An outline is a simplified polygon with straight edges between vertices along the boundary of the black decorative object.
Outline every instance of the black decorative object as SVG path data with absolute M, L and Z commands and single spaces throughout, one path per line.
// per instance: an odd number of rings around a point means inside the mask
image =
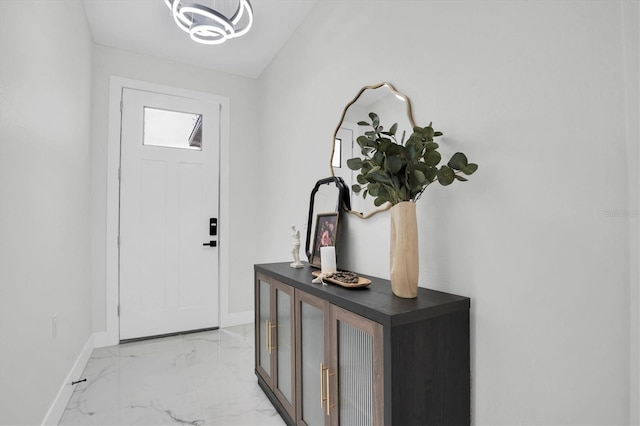
M 338 212 L 339 216 L 344 211 L 349 211 L 351 208 L 350 201 L 349 190 L 344 181 L 341 177 L 330 176 L 317 181 L 310 195 L 310 199 L 305 248 L 305 252 L 308 260 L 311 262 L 313 253 L 311 251 L 311 243 L 312 229 L 318 213 L 328 213 L 326 212 L 314 212 L 314 208 L 316 204 L 315 197 L 320 188 L 324 185 L 333 185 L 337 188 L 338 194 L 335 201 L 335 206 L 332 206 L 334 212 Z

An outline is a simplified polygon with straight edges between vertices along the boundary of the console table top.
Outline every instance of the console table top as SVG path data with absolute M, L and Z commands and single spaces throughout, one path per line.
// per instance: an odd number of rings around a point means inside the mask
M 470 308 L 470 298 L 419 287 L 417 299 L 403 299 L 392 294 L 390 280 L 361 274 L 358 275 L 371 280 L 371 285 L 361 288 L 346 288 L 336 285 L 330 284 L 326 286 L 312 283 L 313 276 L 312 272 L 318 270 L 305 263 L 304 267 L 299 269 L 291 268 L 288 262 L 280 263 L 258 264 L 254 265 L 255 272 L 260 272 L 273 277 L 291 286 L 328 301 L 333 304 L 345 308 L 365 317 L 387 326 L 397 326 Z

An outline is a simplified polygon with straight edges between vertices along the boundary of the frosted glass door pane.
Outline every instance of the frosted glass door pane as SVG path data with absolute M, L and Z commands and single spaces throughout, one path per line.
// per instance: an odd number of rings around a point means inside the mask
M 291 340 L 292 332 L 291 328 L 292 324 L 291 299 L 287 293 L 280 291 L 276 291 L 277 307 L 277 363 L 278 361 L 277 378 L 278 388 L 289 402 L 292 402 L 292 351 Z
M 325 424 L 325 416 L 324 411 L 320 404 L 320 364 L 324 362 L 323 358 L 324 348 L 324 326 L 323 311 L 313 306 L 306 303 L 301 303 L 301 354 L 302 406 L 302 418 L 308 426 L 321 425 Z
M 267 374 L 271 375 L 270 361 L 271 361 L 269 352 L 267 348 L 267 322 L 270 317 L 270 286 L 267 282 L 261 281 L 259 283 L 259 318 L 260 322 L 258 330 L 259 336 L 259 349 L 260 359 L 259 365 Z
M 340 320 L 339 325 L 338 361 L 339 367 L 339 421 L 341 425 L 368 425 L 373 423 L 373 340 L 372 336 Z

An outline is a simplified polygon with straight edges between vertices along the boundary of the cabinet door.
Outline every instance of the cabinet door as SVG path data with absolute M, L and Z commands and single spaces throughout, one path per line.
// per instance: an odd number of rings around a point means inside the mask
M 294 352 L 295 348 L 293 327 L 294 323 L 294 288 L 281 283 L 272 280 L 273 291 L 272 295 L 273 329 L 272 337 L 274 341 L 272 348 L 273 391 L 291 417 L 295 418 L 294 402 L 295 376 Z
M 354 424 L 367 425 L 382 425 L 384 421 L 383 406 L 384 402 L 382 325 L 335 306 L 330 306 L 331 359 L 330 370 L 326 372 L 326 377 L 331 425 L 350 425 Z
M 297 407 L 296 419 L 298 425 L 318 426 L 328 424 L 328 418 L 326 414 L 326 389 L 324 379 L 326 370 L 329 366 L 329 354 L 328 335 L 325 331 L 329 330 L 328 322 L 329 316 L 329 303 L 326 301 L 298 290 L 295 293 L 296 307 L 296 335 Z
M 271 284 L 268 277 L 261 274 L 256 274 L 255 295 L 256 299 L 255 306 L 256 310 L 255 315 L 255 321 L 256 327 L 255 331 L 256 359 L 256 371 L 269 386 L 273 385 L 271 364 L 272 362 L 272 345 L 273 339 L 271 339 L 272 330 L 271 305 Z

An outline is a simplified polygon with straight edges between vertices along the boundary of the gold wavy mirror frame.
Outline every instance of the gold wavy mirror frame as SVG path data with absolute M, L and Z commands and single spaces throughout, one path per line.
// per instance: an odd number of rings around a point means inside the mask
M 357 173 L 350 170 L 346 164 L 347 160 L 360 155 L 360 150 L 356 141 L 358 136 L 364 133 L 364 128 L 356 123 L 360 121 L 370 121 L 368 114 L 373 111 L 380 116 L 381 123 L 387 128 L 394 123 L 398 123 L 398 134 L 406 133 L 406 139 L 410 136 L 415 126 L 410 101 L 407 96 L 396 90 L 390 83 L 384 82 L 379 84 L 363 87 L 353 99 L 345 106 L 342 115 L 333 135 L 331 155 L 329 162 L 332 176 L 342 177 L 349 189 L 351 200 L 351 208 L 350 213 L 364 219 L 368 218 L 379 212 L 387 210 L 392 206 L 388 203 L 379 208 L 374 205 L 372 196 L 364 200 L 361 195 L 352 193 L 351 188 L 355 182 Z

